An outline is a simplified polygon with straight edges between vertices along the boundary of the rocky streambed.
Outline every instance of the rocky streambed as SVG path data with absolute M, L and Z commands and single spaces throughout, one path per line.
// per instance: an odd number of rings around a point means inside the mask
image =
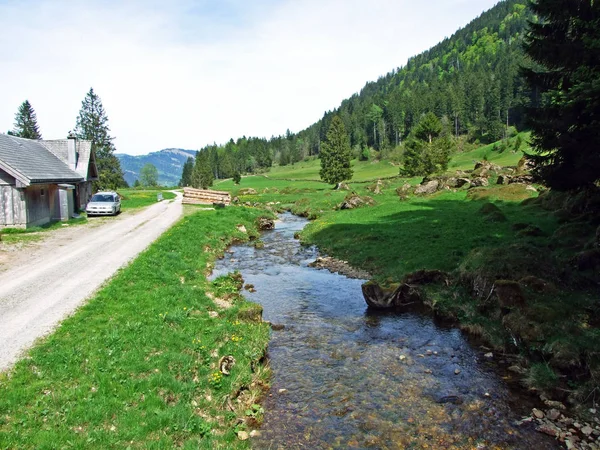
M 531 410 L 530 398 L 510 389 L 487 362 L 486 352 L 472 347 L 459 330 L 437 325 L 430 316 L 414 312 L 398 313 L 368 309 L 360 289 L 365 279 L 354 279 L 319 268 L 332 264 L 322 262 L 309 267 L 319 256 L 315 248 L 303 248 L 293 237 L 308 221 L 284 213 L 274 229 L 263 234 L 264 247 L 236 246 L 215 266 L 215 276 L 238 270 L 255 292 L 246 292 L 248 299 L 264 306 L 264 319 L 279 325 L 273 333 L 269 349 L 270 364 L 273 370 L 272 387 L 264 402 L 264 423 L 259 433 L 254 433 L 253 442 L 257 448 L 369 448 L 394 449 L 414 448 L 459 449 L 464 448 L 549 449 L 562 447 L 555 436 L 537 432 L 535 420 L 521 421 Z M 342 265 L 335 264 L 343 274 Z

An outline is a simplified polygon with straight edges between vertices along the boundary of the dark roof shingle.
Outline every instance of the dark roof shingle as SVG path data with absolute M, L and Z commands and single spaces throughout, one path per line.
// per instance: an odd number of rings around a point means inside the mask
M 13 176 L 25 184 L 48 182 L 68 182 L 81 181 L 84 177 L 72 170 L 63 162 L 38 141 L 0 134 L 0 164 L 8 168 Z

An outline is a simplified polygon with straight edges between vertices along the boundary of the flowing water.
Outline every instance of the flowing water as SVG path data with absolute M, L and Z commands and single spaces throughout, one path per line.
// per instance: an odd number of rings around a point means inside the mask
M 269 348 L 269 357 L 273 372 L 272 388 L 264 403 L 265 417 L 260 436 L 253 441 L 254 448 L 275 449 L 367 448 L 388 449 L 422 448 L 437 449 L 541 449 L 558 448 L 553 440 L 530 429 L 514 426 L 513 422 L 521 416 L 517 412 L 520 400 L 485 363 L 481 352 L 472 348 L 459 330 L 437 326 L 429 316 L 368 311 L 361 293 L 361 281 L 306 266 L 318 256 L 315 248 L 303 248 L 292 236 L 308 222 L 290 214 L 282 214 L 275 230 L 263 234 L 264 249 L 256 249 L 250 246 L 235 246 L 216 266 L 214 276 L 237 270 L 241 272 L 246 282 L 255 285 L 256 293 L 244 293 L 249 300 L 264 305 L 264 320 L 286 326 L 283 330 L 273 332 Z

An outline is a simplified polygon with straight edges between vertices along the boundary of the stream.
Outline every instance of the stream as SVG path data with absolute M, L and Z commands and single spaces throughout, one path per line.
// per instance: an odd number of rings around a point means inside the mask
M 268 353 L 273 372 L 272 387 L 264 402 L 265 416 L 259 436 L 253 439 L 253 447 L 263 449 L 375 448 L 380 449 L 545 449 L 560 448 L 554 440 L 525 426 L 517 427 L 512 423 L 529 412 L 523 404 L 525 400 L 511 390 L 485 360 L 482 351 L 473 348 L 459 330 L 437 326 L 430 316 L 408 313 L 375 312 L 368 310 L 361 292 L 362 281 L 306 266 L 318 256 L 316 248 L 304 248 L 292 236 L 307 224 L 306 220 L 287 213 L 281 215 L 274 231 L 263 232 L 264 249 L 259 249 L 246 245 L 232 247 L 222 260 L 217 261 L 213 277 L 239 270 L 247 283 L 254 285 L 256 293 L 243 292 L 248 299 L 263 306 L 265 320 L 286 326 L 282 331 L 273 331 Z

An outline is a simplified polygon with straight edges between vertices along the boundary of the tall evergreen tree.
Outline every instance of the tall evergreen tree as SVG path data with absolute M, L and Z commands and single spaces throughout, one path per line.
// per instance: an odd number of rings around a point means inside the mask
M 42 139 L 42 137 L 38 127 L 36 113 L 27 99 L 19 106 L 18 111 L 15 115 L 15 121 L 13 131 L 9 134 L 16 136 L 29 139 Z
M 115 189 L 127 186 L 123 174 L 118 158 L 114 155 L 115 149 L 114 145 L 112 141 L 114 138 L 109 135 L 108 119 L 100 99 L 91 87 L 83 101 L 77 120 L 75 131 L 76 136 L 80 139 L 91 141 L 95 153 L 99 174 L 99 180 L 94 183 L 94 190 Z
M 414 129 L 406 143 L 404 154 L 404 167 L 399 171 L 403 175 L 413 176 L 428 175 L 437 172 L 442 172 L 446 170 L 448 165 L 452 146 L 451 138 L 443 131 L 443 126 L 440 120 L 432 113 L 427 113 L 420 121 Z
M 196 188 L 206 189 L 212 185 L 214 180 L 213 174 L 210 163 L 209 155 L 208 151 L 200 151 L 197 153 L 195 163 L 192 174 L 192 186 Z
M 194 158 L 189 157 L 184 164 L 181 178 L 179 182 L 179 187 L 184 187 L 191 186 L 192 182 L 192 176 L 194 165 Z
M 532 140 L 537 153 L 533 158 L 536 164 L 535 173 L 551 187 L 560 190 L 568 190 L 591 184 L 600 179 L 600 2 L 593 0 L 538 0 L 530 3 L 530 9 L 541 19 L 536 23 L 530 23 L 524 46 L 526 52 L 535 64 L 532 68 L 523 69 L 523 73 L 533 91 L 539 94 L 539 103 L 531 108 L 529 112 L 533 136 Z
M 350 165 L 351 157 L 351 151 L 349 139 L 344 125 L 340 117 L 336 115 L 332 120 L 320 153 L 321 164 L 320 175 L 321 179 L 330 184 L 336 184 L 352 178 L 353 172 Z

